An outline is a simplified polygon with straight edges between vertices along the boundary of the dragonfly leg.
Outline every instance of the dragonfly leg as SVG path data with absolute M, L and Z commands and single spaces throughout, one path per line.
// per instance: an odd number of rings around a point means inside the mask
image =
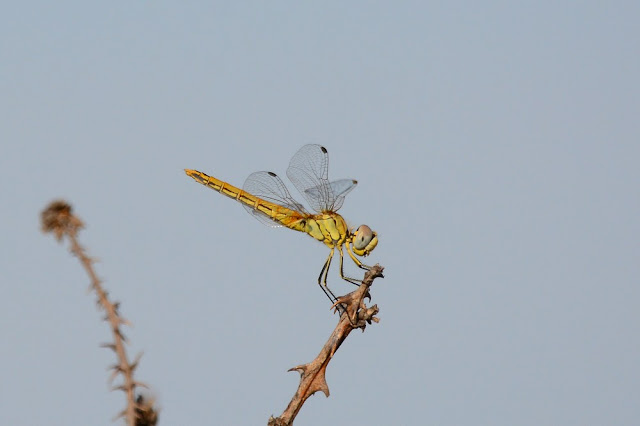
M 357 279 L 348 277 L 344 275 L 343 269 L 344 259 L 343 251 L 341 246 L 338 247 L 338 248 L 340 256 L 340 275 L 342 279 L 348 282 L 357 286 L 359 286 L 360 285 L 362 281 Z M 352 254 L 349 252 L 348 250 L 349 254 Z
M 337 299 L 333 292 L 329 288 L 327 284 L 327 277 L 332 259 L 334 252 L 333 247 L 323 267 L 318 279 L 318 283 L 325 294 L 335 306 L 340 315 L 344 314 L 346 311 L 346 305 L 342 304 L 337 304 Z
M 349 242 L 346 243 L 347 252 L 356 265 L 360 268 L 368 271 L 373 267 L 364 264 L 353 254 Z
M 322 269 L 318 278 L 318 284 L 328 298 L 333 304 L 337 300 L 334 294 L 329 288 L 327 284 L 327 277 L 332 259 L 335 250 L 332 249 Z

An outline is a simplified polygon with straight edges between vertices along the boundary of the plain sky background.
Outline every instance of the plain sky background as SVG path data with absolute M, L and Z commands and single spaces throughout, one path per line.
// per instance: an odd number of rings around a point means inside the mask
M 321 143 L 330 150 L 330 178 L 355 178 L 360 182 L 340 211 L 351 225 L 368 224 L 379 233 L 379 245 L 368 260 L 385 266 L 386 278 L 375 282 L 372 302 L 379 304 L 381 322 L 349 337 L 327 369 L 331 398 L 316 393 L 303 407 L 296 425 L 635 425 L 640 417 L 640 166 L 640 5 L 637 1 L 529 2 L 172 2 L 158 1 L 6 2 L 0 7 L 0 90 L 1 286 L 0 425 L 107 425 L 124 404 L 123 394 L 107 390 L 108 368 L 115 356 L 98 345 L 111 337 L 87 290 L 89 279 L 67 249 L 39 230 L 39 211 L 55 198 L 68 200 L 88 226 L 79 236 L 91 255 L 101 259 L 96 270 L 134 328 L 128 330 L 130 355 L 145 351 L 136 378 L 151 385 L 162 407 L 160 425 L 256 425 L 282 412 L 297 387 L 298 375 L 285 370 L 314 358 L 337 321 L 315 281 L 328 249 L 304 234 L 265 227 L 245 213 L 241 206 L 189 180 L 182 169 L 195 168 L 240 186 L 251 172 L 268 169 L 284 176 L 290 157 L 305 143 Z M 333 267 L 329 281 L 338 294 L 352 290 Z

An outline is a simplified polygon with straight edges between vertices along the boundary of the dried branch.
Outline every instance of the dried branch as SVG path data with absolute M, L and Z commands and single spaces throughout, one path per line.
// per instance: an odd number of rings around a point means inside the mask
M 325 377 L 326 368 L 335 353 L 351 331 L 359 328 L 364 332 L 366 325 L 372 322 L 379 322 L 378 318 L 374 316 L 379 312 L 377 305 L 367 307 L 364 302 L 365 297 L 370 299 L 369 291 L 374 279 L 378 277 L 383 277 L 382 273 L 384 268 L 376 264 L 371 270 L 366 273 L 364 279 L 358 289 L 338 299 L 334 305 L 335 309 L 340 305 L 344 308 L 344 312 L 341 316 L 338 324 L 318 355 L 312 362 L 294 367 L 288 371 L 298 371 L 301 377 L 298 389 L 287 407 L 280 417 L 271 417 L 268 422 L 268 426 L 290 426 L 307 399 L 316 392 L 321 391 L 328 397 L 329 390 Z
M 133 373 L 138 364 L 139 355 L 132 364 L 128 360 L 125 345 L 126 339 L 120 328 L 121 324 L 129 324 L 119 313 L 119 302 L 111 302 L 94 270 L 93 265 L 94 260 L 87 256 L 85 249 L 79 243 L 77 237 L 78 231 L 84 226 L 81 220 L 72 214 L 72 206 L 63 201 L 54 201 L 41 213 L 42 229 L 44 233 L 52 232 L 59 242 L 66 236 L 70 243 L 70 250 L 80 261 L 91 280 L 91 289 L 96 292 L 98 306 L 106 312 L 104 320 L 110 324 L 114 342 L 101 345 L 114 351 L 119 362 L 112 366 L 111 382 L 118 376 L 122 377 L 123 383 L 115 388 L 126 392 L 127 406 L 118 417 L 124 417 L 129 426 L 155 425 L 158 417 L 157 410 L 153 405 L 153 400 L 146 399 L 139 395 L 136 399 L 135 390 L 140 384 L 133 379 Z

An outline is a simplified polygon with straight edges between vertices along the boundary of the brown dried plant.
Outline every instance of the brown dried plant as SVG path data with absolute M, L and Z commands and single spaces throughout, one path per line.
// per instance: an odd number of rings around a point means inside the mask
M 123 417 L 129 426 L 151 426 L 156 425 L 158 417 L 158 411 L 154 404 L 153 399 L 146 399 L 141 395 L 136 396 L 136 386 L 147 387 L 145 384 L 134 380 L 133 374 L 138 364 L 141 354 L 137 356 L 132 363 L 128 359 L 125 346 L 127 339 L 121 329 L 121 325 L 130 325 L 130 323 L 119 314 L 119 302 L 111 302 L 93 268 L 94 259 L 90 258 L 83 247 L 79 244 L 77 236 L 79 231 L 84 226 L 81 220 L 73 214 L 71 205 L 63 201 L 54 201 L 47 206 L 41 214 L 42 230 L 46 233 L 53 233 L 57 240 L 62 241 L 66 236 L 70 244 L 70 252 L 78 258 L 91 280 L 90 288 L 96 293 L 98 306 L 106 312 L 104 319 L 109 323 L 113 337 L 113 342 L 101 345 L 113 350 L 117 357 L 118 362 L 111 367 L 112 373 L 110 379 L 111 384 L 119 375 L 123 381 L 120 385 L 113 387 L 113 390 L 121 390 L 126 394 L 127 406 L 117 417 Z
M 290 426 L 307 399 L 316 392 L 321 391 L 328 397 L 329 391 L 325 376 L 326 369 L 330 361 L 340 346 L 351 332 L 356 329 L 360 329 L 364 332 L 366 326 L 372 322 L 378 323 L 379 319 L 375 316 L 379 311 L 377 304 L 367 308 L 364 302 L 365 297 L 370 299 L 370 289 L 375 278 L 383 276 L 383 269 L 380 265 L 376 265 L 367 271 L 361 285 L 354 291 L 344 296 L 338 298 L 333 307 L 337 308 L 342 313 L 339 322 L 320 352 L 316 358 L 310 363 L 294 367 L 288 371 L 298 371 L 301 376 L 298 389 L 284 412 L 277 418 L 271 417 L 268 422 L 268 426 Z

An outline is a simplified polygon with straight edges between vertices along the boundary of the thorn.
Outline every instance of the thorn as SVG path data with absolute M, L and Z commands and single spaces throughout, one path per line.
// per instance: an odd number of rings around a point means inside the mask
M 132 372 L 138 367 L 139 363 L 140 360 L 143 354 L 142 352 L 141 352 L 136 355 L 135 359 L 131 362 L 131 366 L 130 367 Z
M 108 369 L 116 370 L 120 372 L 124 371 L 123 370 L 120 364 L 112 364 Z
M 112 421 L 115 421 L 119 419 L 120 418 L 124 418 L 126 416 L 127 412 L 126 408 L 125 410 L 123 410 L 114 417 L 113 416 Z
M 107 348 L 113 350 L 114 352 L 116 351 L 116 347 L 114 343 L 104 343 L 100 344 L 100 347 L 105 348 Z
M 137 381 L 134 381 L 134 385 L 140 387 L 142 387 L 146 389 L 149 389 L 149 387 L 146 383 Z
M 128 343 L 128 339 L 127 338 L 118 327 L 115 331 L 118 336 L 124 341 L 122 342 Z
M 110 375 L 108 379 L 108 383 L 111 384 L 113 384 L 113 382 L 120 372 L 120 371 L 117 370 L 115 368 Z
M 301 376 L 307 370 L 307 366 L 305 365 L 298 365 L 298 366 L 290 368 L 291 369 L 287 370 L 288 372 L 297 371 Z

